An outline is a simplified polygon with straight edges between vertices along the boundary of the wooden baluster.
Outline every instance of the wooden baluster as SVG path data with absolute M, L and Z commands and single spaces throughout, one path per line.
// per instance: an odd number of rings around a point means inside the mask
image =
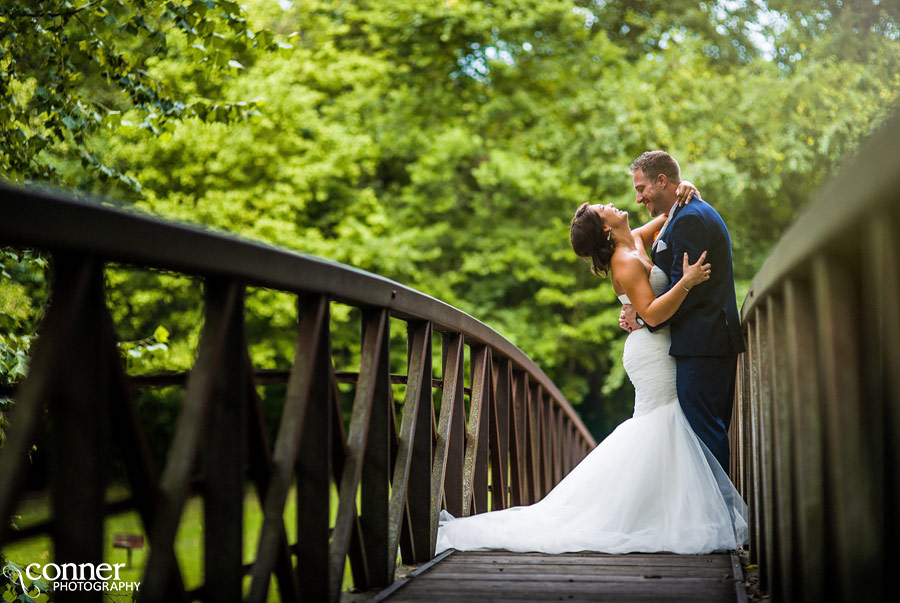
M 107 419 L 115 392 L 109 386 L 111 348 L 115 343 L 103 295 L 102 264 L 92 259 L 59 255 L 54 258 L 53 295 L 39 338 L 35 343 L 28 379 L 20 386 L 8 439 L 0 457 L 0 507 L 3 513 L 0 523 L 0 541 L 5 542 L 11 523 L 7 520 L 15 509 L 30 463 L 29 454 L 39 432 L 45 407 L 53 418 L 54 426 L 49 454 L 54 522 L 51 529 L 57 562 L 100 563 L 103 553 L 103 503 L 105 494 L 106 440 L 109 430 Z M 59 593 L 59 600 L 101 600 L 101 593 Z
M 387 365 L 388 312 L 384 309 L 364 313 L 363 345 L 360 371 L 347 438 L 347 457 L 341 478 L 337 516 L 330 549 L 330 600 L 339 599 L 345 561 L 356 519 L 356 496 L 362 482 L 362 508 L 369 518 L 360 517 L 367 572 L 362 587 L 368 582 L 378 585 L 383 581 L 387 566 L 384 558 L 387 546 L 387 492 L 389 443 L 387 438 L 388 396 Z M 370 439 L 370 433 L 375 429 L 383 430 Z M 354 573 L 355 582 L 360 582 L 363 577 Z M 368 444 L 374 449 L 367 454 Z
M 587 451 L 584 455 L 580 454 L 579 445 L 584 437 L 581 432 L 574 423 L 571 428 L 572 436 L 572 465 L 570 470 L 575 468 L 583 460 L 587 453 Z M 591 451 L 594 448 L 590 448 Z
M 584 454 L 579 454 L 580 451 L 576 448 L 574 452 L 575 457 L 573 460 L 573 468 L 577 466 L 585 457 L 589 453 L 592 448 L 588 449 Z M 573 426 L 573 433 L 575 441 L 576 446 L 583 438 L 583 436 L 578 429 Z
M 305 411 L 299 434 L 299 444 L 294 462 L 294 473 L 296 481 L 297 553 L 297 564 L 295 573 L 301 600 L 326 600 L 334 568 L 329 566 L 331 475 L 333 466 L 329 462 L 333 448 L 334 429 L 332 423 L 342 421 L 330 402 L 336 388 L 333 378 L 330 327 L 330 303 L 322 297 L 298 298 L 298 314 L 306 327 L 297 345 L 309 346 L 303 353 L 295 352 L 295 361 L 300 360 L 308 371 L 303 377 L 311 380 L 303 385 L 306 389 Z M 309 323 L 305 321 L 304 316 L 309 314 Z
M 103 515 L 110 430 L 109 419 L 112 393 L 110 367 L 104 360 L 114 339 L 104 300 L 102 265 L 95 260 L 76 257 L 54 256 L 54 299 L 64 303 L 73 302 L 82 309 L 60 334 L 69 352 L 62 366 L 56 370 L 57 383 L 47 403 L 52 423 L 48 455 L 53 513 L 52 537 L 55 563 L 101 563 L 103 555 Z M 53 597 L 60 601 L 101 601 L 102 593 L 61 591 Z
M 750 450 L 751 454 L 750 465 L 750 489 L 748 502 L 750 515 L 750 544 L 751 562 L 760 565 L 764 565 L 764 534 L 763 530 L 761 485 L 762 481 L 760 452 L 761 448 L 760 413 L 760 384 L 760 366 L 761 360 L 759 347 L 759 332 L 760 322 L 759 311 L 756 311 L 749 324 L 748 350 L 751 355 L 750 366 L 750 407 L 749 411 L 750 427 Z
M 153 466 L 149 443 L 133 398 L 132 388 L 124 371 L 121 355 L 112 339 L 105 354 L 111 376 L 112 390 L 111 416 L 113 424 L 112 435 L 117 445 L 130 487 L 131 495 L 146 532 L 152 532 L 157 511 L 158 499 L 157 476 Z M 185 598 L 185 590 L 180 570 L 176 564 L 169 579 L 171 584 L 168 600 L 178 601 Z M 109 333 L 113 332 L 112 319 L 107 313 L 106 317 Z
M 741 494 L 749 506 L 748 511 L 748 520 L 751 524 L 749 528 L 751 537 L 753 532 L 752 499 L 754 486 L 752 479 L 752 425 L 751 421 L 752 399 L 751 389 L 752 385 L 752 331 L 748 328 L 743 331 L 746 344 L 746 350 L 742 355 L 742 382 L 741 399 L 742 415 L 741 419 L 742 455 L 742 476 L 741 481 L 742 485 Z M 754 548 L 751 544 L 750 553 L 755 557 Z
M 176 423 L 175 432 L 169 451 L 167 464 L 160 480 L 160 504 L 150 532 L 150 550 L 141 591 L 142 601 L 169 601 L 173 571 L 177 564 L 174 548 L 174 540 L 188 494 L 198 455 L 202 447 L 207 422 L 219 372 L 223 370 L 223 356 L 232 331 L 242 310 L 243 286 L 211 280 L 206 285 L 206 313 L 196 361 L 188 379 L 182 410 Z
M 430 322 L 409 324 L 407 387 L 404 403 L 397 460 L 394 468 L 390 502 L 389 541 L 388 551 L 396 551 L 403 529 L 407 532 L 410 541 L 403 553 L 404 561 L 408 564 L 422 563 L 430 559 L 432 550 L 430 522 L 430 489 L 432 446 L 431 436 L 432 428 L 431 348 L 432 340 Z
M 561 471 L 560 482 L 566 476 L 571 469 L 571 460 L 569 456 L 569 445 L 571 434 L 571 420 L 561 407 L 559 411 L 560 419 L 560 465 Z
M 553 478 L 554 486 L 560 482 L 563 476 L 564 466 L 564 444 L 563 415 L 562 410 L 556 404 L 554 400 L 551 400 L 551 409 L 553 417 L 553 426 L 554 424 L 552 451 L 554 459 L 554 476 Z
M 332 366 L 330 370 L 330 383 L 332 414 L 332 455 L 333 479 L 339 495 L 343 480 L 344 473 L 350 454 L 347 442 L 348 438 L 343 424 L 341 400 L 336 375 Z M 354 584 L 365 584 L 368 580 L 368 572 L 363 546 L 362 531 L 356 505 L 353 505 L 350 511 L 350 540 L 347 554 Z
M 877 354 L 878 362 L 867 359 L 864 363 L 868 370 L 865 380 L 868 386 L 867 399 L 881 400 L 882 426 L 872 425 L 873 416 L 869 422 L 873 429 L 873 440 L 881 439 L 880 463 L 884 464 L 885 489 L 882 495 L 885 523 L 885 537 L 889 543 L 897 542 L 900 537 L 900 523 L 896 511 L 900 498 L 900 280 L 896 271 L 900 262 L 900 247 L 895 237 L 900 220 L 896 208 L 887 219 L 880 213 L 872 217 L 866 229 L 868 249 L 864 255 L 864 281 L 861 289 L 864 306 L 862 316 L 875 318 L 864 320 L 867 327 L 867 342 L 864 347 L 868 355 Z M 894 546 L 888 546 L 884 557 L 885 581 L 892 574 L 891 569 L 896 567 L 900 554 Z M 885 583 L 884 592 L 889 592 L 890 586 Z
M 728 470 L 729 477 L 739 492 L 743 492 L 743 487 L 741 482 L 742 450 L 742 402 L 743 380 L 742 368 L 743 354 L 739 354 L 737 362 L 735 380 L 735 396 L 731 421 L 728 427 L 730 451 L 730 466 Z
M 490 425 L 491 389 L 491 358 L 490 347 L 478 345 L 471 348 L 473 376 L 465 458 L 465 469 L 463 489 L 463 516 L 487 511 L 487 468 Z
M 202 489 L 204 502 L 204 564 L 205 568 L 203 598 L 208 601 L 238 600 L 242 597 L 243 533 L 245 412 L 248 377 L 245 373 L 244 357 L 245 353 L 243 289 L 226 315 L 216 316 L 225 308 L 215 303 L 207 303 L 208 320 L 226 330 L 212 392 L 214 402 L 209 409 L 205 426 L 207 433 L 204 448 Z M 232 284 L 208 279 L 206 284 L 208 300 L 225 299 Z
M 392 551 L 388 551 L 389 533 L 388 523 L 389 507 L 389 489 L 391 478 L 390 453 L 392 429 L 392 391 L 390 385 L 389 336 L 390 338 L 388 314 L 386 310 L 364 311 L 363 320 L 363 352 L 372 354 L 371 358 L 363 358 L 359 380 L 359 389 L 374 388 L 367 402 L 370 409 L 367 424 L 368 435 L 359 441 L 364 452 L 361 479 L 361 507 L 360 518 L 369 582 L 365 584 L 355 584 L 357 588 L 364 589 L 376 586 L 386 586 L 392 582 L 396 555 L 396 545 Z M 378 337 L 368 335 L 371 329 L 381 329 Z M 366 347 L 367 341 L 378 340 L 374 347 Z M 353 424 L 348 444 L 352 442 Z
M 274 465 L 271 458 L 271 450 L 260 397 L 257 392 L 255 381 L 251 378 L 246 381 L 245 399 L 247 406 L 246 411 L 248 420 L 247 431 L 250 476 L 253 481 L 261 507 L 264 507 L 265 496 L 273 477 Z M 278 583 L 279 598 L 282 603 L 292 603 L 299 600 L 299 590 L 286 531 L 282 520 L 279 530 L 281 534 L 278 540 L 274 570 Z M 245 348 L 244 361 L 246 374 L 251 376 L 253 369 L 251 360 Z M 261 593 L 262 601 L 267 598 L 268 593 Z M 247 602 L 258 600 L 248 596 Z
M 541 499 L 549 492 L 552 487 L 552 444 L 551 440 L 552 426 L 552 422 L 551 403 L 547 395 L 543 391 L 543 387 L 540 387 L 538 396 L 539 402 L 538 406 L 541 417 L 540 444 L 541 480 L 542 486 Z
M 541 437 L 541 448 L 543 449 L 544 475 L 544 497 L 554 487 L 553 476 L 553 431 L 554 427 L 553 418 L 553 399 L 545 393 L 542 400 L 541 409 L 544 414 L 544 427 Z
M 538 436 L 540 469 L 541 499 L 546 496 L 552 486 L 551 480 L 553 467 L 550 446 L 550 431 L 552 427 L 550 423 L 551 419 L 550 414 L 550 404 L 542 386 L 538 386 L 537 401 L 537 408 L 541 418 L 540 428 L 538 432 Z
M 875 467 L 872 451 L 868 444 L 875 435 L 869 432 L 861 385 L 862 368 L 859 364 L 862 352 L 855 328 L 848 328 L 847 320 L 859 310 L 858 289 L 851 272 L 842 266 L 838 258 L 829 258 L 823 255 L 813 261 L 814 298 L 820 342 L 819 355 L 825 404 L 827 480 L 827 522 L 833 536 L 828 548 L 830 554 L 829 567 L 837 579 L 835 597 L 844 600 L 880 600 L 882 596 L 883 575 L 881 563 L 884 550 L 883 524 L 879 518 L 882 512 L 878 494 L 882 492 L 883 476 Z
M 512 487 L 511 506 L 525 505 L 530 503 L 528 468 L 528 406 L 527 402 L 528 382 L 527 374 L 521 371 L 515 371 L 514 378 L 512 409 L 512 436 L 511 440 L 512 452 L 511 483 Z
M 465 424 L 465 413 L 463 398 L 463 338 L 461 334 L 448 333 L 442 336 L 443 360 L 443 388 L 437 439 L 432 473 L 431 488 L 432 514 L 431 512 L 432 542 L 435 541 L 442 499 L 449 513 L 458 517 L 462 515 L 462 489 Z
M 298 303 L 299 326 L 294 361 L 290 374 L 272 460 L 272 472 L 263 502 L 263 523 L 258 542 L 256 560 L 251 571 L 251 586 L 248 600 L 259 602 L 266 600 L 270 579 L 284 536 L 283 514 L 293 475 L 298 469 L 297 462 L 309 408 L 322 393 L 321 383 L 328 384 L 331 364 L 329 338 L 329 301 L 321 296 L 300 299 Z M 318 572 L 310 572 L 305 564 L 297 564 L 296 579 L 301 591 L 307 595 L 328 593 L 329 567 L 322 568 L 322 526 L 315 523 L 316 512 L 312 507 L 315 503 L 308 499 L 312 519 L 304 532 L 298 531 L 311 552 L 309 561 Z M 317 460 L 327 466 L 327 455 Z M 305 479 L 316 480 L 304 472 Z M 301 495 L 299 491 L 303 486 L 298 483 L 298 500 Z M 297 518 L 305 522 L 302 513 Z M 326 520 L 326 542 L 328 524 Z
M 529 411 L 528 448 L 528 466 L 527 471 L 531 488 L 529 495 L 532 503 L 540 500 L 543 496 L 542 464 L 541 447 L 542 418 L 541 407 L 541 388 L 539 384 L 531 384 L 527 401 Z
M 564 446 L 565 446 L 565 457 L 564 478 L 575 467 L 580 460 L 575 453 L 574 444 L 579 436 L 579 434 L 574 421 L 565 412 L 564 417 L 564 424 L 566 433 Z
M 767 337 L 772 356 L 772 367 L 771 430 L 773 469 L 773 524 L 777 537 L 773 545 L 774 595 L 778 600 L 794 601 L 793 588 L 794 579 L 792 569 L 795 552 L 793 539 L 794 523 L 792 508 L 792 488 L 793 480 L 791 446 L 793 431 L 789 422 L 790 378 L 786 339 L 783 335 L 785 318 L 783 300 L 773 293 L 767 301 L 768 322 Z
M 760 496 L 761 500 L 760 512 L 761 527 L 763 531 L 762 547 L 765 561 L 760 563 L 761 573 L 761 583 L 768 592 L 777 581 L 775 550 L 776 528 L 774 524 L 774 511 L 773 474 L 776 469 L 773 462 L 772 406 L 773 402 L 772 383 L 775 358 L 769 342 L 769 324 L 773 319 L 766 304 L 761 304 L 758 313 L 757 334 L 760 358 L 759 381 L 759 412 L 761 480 Z
M 798 551 L 794 557 L 795 566 L 800 575 L 796 588 L 796 601 L 825 601 L 826 572 L 825 551 L 825 507 L 823 443 L 824 439 L 821 400 L 816 358 L 818 346 L 811 298 L 805 284 L 789 278 L 784 286 L 786 357 L 789 373 L 788 381 L 791 387 L 788 405 L 794 430 L 793 435 L 794 490 L 793 495 L 796 535 Z
M 543 427 L 542 434 L 542 452 L 544 467 L 544 496 L 548 493 L 555 484 L 553 480 L 554 462 L 553 437 L 554 425 L 553 407 L 552 400 L 546 393 L 542 398 Z
M 493 408 L 490 416 L 491 442 L 490 450 L 491 458 L 491 477 L 492 509 L 497 510 L 507 508 L 510 500 L 509 483 L 510 468 L 509 464 L 510 452 L 510 442 L 509 431 L 511 419 L 510 410 L 512 399 L 512 369 L 511 362 L 506 358 L 500 358 L 496 365 L 496 392 L 493 398 Z

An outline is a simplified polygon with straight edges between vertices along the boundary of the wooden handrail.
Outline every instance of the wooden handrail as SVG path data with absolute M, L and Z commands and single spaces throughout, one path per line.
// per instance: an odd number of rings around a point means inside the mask
M 750 505 L 750 559 L 761 566 L 762 586 L 771 592 L 773 600 L 795 601 L 818 600 L 884 600 L 893 587 L 886 582 L 891 574 L 898 536 L 897 505 L 900 500 L 900 246 L 897 241 L 900 219 L 900 113 L 880 128 L 786 232 L 754 279 L 742 310 L 742 326 L 748 349 L 739 362 L 735 412 L 731 424 L 732 478 Z
M 578 416 L 546 374 L 525 354 L 500 334 L 467 314 L 437 299 L 383 277 L 346 265 L 294 251 L 245 240 L 220 232 L 195 226 L 170 222 L 103 200 L 76 199 L 57 191 L 16 189 L 0 181 L 0 244 L 100 257 L 105 261 L 168 270 L 198 276 L 226 275 L 247 285 L 298 293 L 317 292 L 334 301 L 357 307 L 381 307 L 389 309 L 392 317 L 408 320 L 426 320 L 432 323 L 435 331 L 464 333 L 467 341 L 488 345 L 526 372 L 554 399 L 573 422 L 580 424 Z M 591 439 L 590 433 L 583 426 L 578 429 L 583 438 Z
M 141 600 L 240 600 L 244 573 L 251 575 L 247 601 L 266 601 L 275 574 L 281 600 L 338 600 L 347 558 L 356 588 L 382 587 L 393 580 L 398 549 L 405 563 L 420 564 L 432 558 L 440 509 L 463 515 L 537 501 L 595 446 L 595 441 L 554 384 L 521 350 L 484 324 L 445 303 L 387 279 L 337 263 L 195 227 L 168 222 L 101 201 L 75 200 L 60 192 L 15 189 L 0 184 L 0 244 L 44 250 L 52 253 L 52 299 L 35 342 L 28 378 L 11 391 L 16 402 L 7 442 L 0 454 L 0 545 L 20 538 L 8 523 L 29 465 L 29 452 L 41 429 L 51 429 L 50 480 L 53 520 L 21 531 L 29 535 L 46 530 L 53 539 L 57 563 L 102 563 L 104 517 L 123 508 L 104 504 L 107 478 L 103 460 L 112 448 L 119 452 L 132 493 L 125 505 L 138 510 L 150 543 Z M 194 365 L 187 373 L 134 377 L 125 374 L 105 296 L 103 272 L 108 262 L 171 270 L 200 278 L 204 284 L 204 324 Z M 288 371 L 266 372 L 253 368 L 244 331 L 244 297 L 247 286 L 268 287 L 297 295 L 299 321 L 293 367 Z M 158 385 L 182 386 L 186 392 L 164 468 L 155 470 L 131 389 Z M 174 539 L 187 498 L 197 493 L 204 501 L 204 586 L 187 591 L 174 552 Z M 331 303 L 354 305 L 363 311 L 361 362 L 358 372 L 336 372 L 331 358 Z M 264 519 L 252 565 L 243 564 L 243 494 L 249 481 L 260 494 Z M 287 382 L 276 440 L 270 443 L 255 386 L 263 382 Z M 407 322 L 407 375 L 391 374 L 389 320 Z M 299 540 L 291 541 L 282 516 L 292 483 L 297 488 Z M 344 432 L 337 382 L 356 382 L 350 427 Z M 443 343 L 439 381 L 433 374 L 432 339 L 437 332 Z M 394 405 L 391 383 L 406 383 L 405 404 Z M 330 499 L 332 483 L 339 492 L 337 518 L 331 523 Z M 466 355 L 472 368 L 470 387 L 464 385 Z M 441 391 L 440 417 L 435 417 L 434 390 Z

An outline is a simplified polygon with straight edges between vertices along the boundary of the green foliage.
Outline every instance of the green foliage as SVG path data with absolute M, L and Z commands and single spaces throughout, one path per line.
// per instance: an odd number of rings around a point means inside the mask
M 28 367 L 28 352 L 31 342 L 31 337 L 24 335 L 16 335 L 12 333 L 0 334 L 0 378 L 5 383 L 14 383 L 26 376 Z
M 807 57 L 828 55 L 852 62 L 868 64 L 870 69 L 879 70 L 890 66 L 896 59 L 896 43 L 900 34 L 900 3 L 884 1 L 848 2 L 844 0 L 770 0 L 766 3 L 778 17 L 770 28 L 776 51 L 775 55 L 782 67 L 799 64 Z
M 177 220 L 190 221 L 371 270 L 434 295 L 496 328 L 529 354 L 603 432 L 628 411 L 629 389 L 622 367 L 618 307 L 610 283 L 596 279 L 570 250 L 567 224 L 581 202 L 612 202 L 630 211 L 635 225 L 647 216 L 636 206 L 627 167 L 637 154 L 654 147 L 670 151 L 731 227 L 739 292 L 745 288 L 774 243 L 805 202 L 892 108 L 900 90 L 900 41 L 897 10 L 884 2 L 867 8 L 833 0 L 694 3 L 686 0 L 509 0 L 498 4 L 466 0 L 394 0 L 388 3 L 295 2 L 287 8 L 268 0 L 250 0 L 244 13 L 225 2 L 119 3 L 105 0 L 76 6 L 83 19 L 107 9 L 118 24 L 96 25 L 99 38 L 128 58 L 129 73 L 142 69 L 141 80 L 104 79 L 108 69 L 68 42 L 87 32 L 77 18 L 53 17 L 59 33 L 38 35 L 32 26 L 0 16 L 0 29 L 14 27 L 47 57 L 65 49 L 61 96 L 74 120 L 78 101 L 102 116 L 82 129 L 82 145 L 67 128 L 39 153 L 7 134 L 18 165 L 54 166 L 56 177 L 32 168 L 0 168 L 7 178 L 54 178 Z M 110 308 L 122 339 L 137 342 L 163 324 L 170 332 L 165 368 L 189 368 L 199 332 L 201 300 L 199 284 L 182 276 L 109 269 Z M 248 336 L 256 365 L 286 368 L 292 360 L 297 307 L 289 295 L 250 289 L 246 304 Z M 0 94 L 3 128 L 21 128 L 29 141 L 52 130 L 40 125 L 38 86 L 48 78 L 18 61 L 7 93 Z M 336 362 L 351 369 L 358 352 L 358 315 L 346 308 L 334 306 Z M 141 187 L 123 187 L 70 157 L 82 148 L 115 174 L 135 178 Z M 122 29 L 139 15 L 151 29 Z M 139 81 L 156 92 L 145 98 L 134 91 Z M 280 50 L 275 40 L 291 40 L 292 50 Z
M 39 323 L 48 294 L 45 278 L 47 262 L 43 256 L 29 251 L 19 251 L 7 248 L 0 248 L 0 387 L 8 387 L 20 381 L 27 375 L 30 347 Z M 7 424 L 5 413 L 12 409 L 13 402 L 0 392 L 0 448 L 5 441 Z
M 135 374 L 159 372 L 167 367 L 168 340 L 169 332 L 161 325 L 154 330 L 153 335 L 139 340 L 118 342 L 118 346 L 126 361 L 126 368 L 129 374 Z
M 72 185 L 55 162 L 76 159 L 94 180 L 116 179 L 129 188 L 140 190 L 138 180 L 113 166 L 93 150 L 88 137 L 100 131 L 109 136 L 134 127 L 158 135 L 189 116 L 209 122 L 232 122 L 256 113 L 256 103 L 211 101 L 202 94 L 214 91 L 234 73 L 243 70 L 257 49 L 271 51 L 287 44 L 276 43 L 270 30 L 255 31 L 249 28 L 241 6 L 233 0 L 170 0 L 163 2 L 144 0 L 13 0 L 0 9 L 0 175 L 14 182 L 33 180 Z M 175 53 L 194 66 L 199 80 L 191 95 L 181 95 L 163 78 L 149 71 L 150 59 Z M 122 118 L 130 113 L 139 123 Z
M 191 366 L 202 322 L 201 312 L 202 298 L 199 282 L 191 278 L 157 271 L 127 269 L 120 266 L 111 266 L 105 271 L 106 283 L 107 305 L 114 322 L 127 369 L 139 373 L 157 372 L 162 370 L 183 371 Z

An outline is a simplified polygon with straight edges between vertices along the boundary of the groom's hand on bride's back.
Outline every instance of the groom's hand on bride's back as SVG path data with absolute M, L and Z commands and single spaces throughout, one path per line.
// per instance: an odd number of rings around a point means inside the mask
M 624 304 L 620 313 L 619 322 L 621 328 L 629 333 L 633 332 L 633 331 L 641 328 L 644 326 L 637 322 L 637 316 L 636 312 L 631 304 Z

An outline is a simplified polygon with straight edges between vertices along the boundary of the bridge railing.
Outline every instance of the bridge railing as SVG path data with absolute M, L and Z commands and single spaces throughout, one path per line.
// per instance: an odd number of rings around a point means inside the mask
M 356 588 L 366 589 L 392 583 L 399 549 L 404 563 L 419 564 L 433 557 L 440 508 L 460 516 L 537 501 L 595 446 L 594 440 L 555 385 L 522 351 L 484 324 L 447 304 L 385 278 L 332 262 L 53 193 L 0 187 L 0 244 L 37 249 L 52 253 L 52 300 L 40 328 L 27 379 L 16 389 L 7 442 L 0 453 L 0 546 L 44 532 L 51 536 L 55 563 L 102 563 L 106 516 L 136 509 L 150 543 L 140 594 L 142 601 L 266 601 L 274 574 L 280 600 L 338 600 L 347 558 Z M 193 366 L 186 375 L 160 377 L 157 382 L 184 382 L 184 397 L 164 468 L 155 469 L 132 389 L 155 381 L 126 375 L 104 292 L 104 268 L 110 262 L 178 272 L 203 280 L 205 318 Z M 256 383 L 280 378 L 253 368 L 244 331 L 244 296 L 250 285 L 296 294 L 298 318 L 294 365 L 281 376 L 287 384 L 276 440 L 269 444 Z M 19 529 L 10 527 L 34 442 L 43 428 L 47 430 L 51 520 Z M 187 591 L 175 552 L 175 537 L 189 497 L 197 495 L 203 501 L 203 585 Z M 357 307 L 362 311 L 361 359 L 358 373 L 336 373 L 332 359 L 330 310 L 333 301 Z M 253 562 L 244 565 L 243 500 L 249 483 L 260 493 L 263 522 Z M 123 505 L 105 505 L 107 455 L 114 450 L 122 460 L 132 496 Z M 407 375 L 390 374 L 389 319 L 407 322 Z M 356 381 L 349 428 L 344 430 L 337 381 Z M 297 535 L 288 534 L 283 517 L 291 488 L 297 488 Z M 433 377 L 432 339 L 441 336 L 440 380 Z M 102 593 L 58 593 L 56 599 L 101 600 Z M 406 383 L 403 407 L 394 404 L 391 382 Z M 332 483 L 338 490 L 336 519 L 329 517 Z M 465 388 L 466 347 L 471 371 L 469 388 Z M 439 392 L 439 415 L 435 415 L 434 393 Z M 249 592 L 242 586 L 249 573 Z
M 751 515 L 750 559 L 760 565 L 762 582 L 774 600 L 795 601 L 841 600 L 884 600 L 897 555 L 900 452 L 900 228 L 900 118 L 898 114 L 879 129 L 785 233 L 755 278 L 741 312 L 747 351 L 739 364 L 735 412 L 731 427 L 732 477 L 748 501 Z

